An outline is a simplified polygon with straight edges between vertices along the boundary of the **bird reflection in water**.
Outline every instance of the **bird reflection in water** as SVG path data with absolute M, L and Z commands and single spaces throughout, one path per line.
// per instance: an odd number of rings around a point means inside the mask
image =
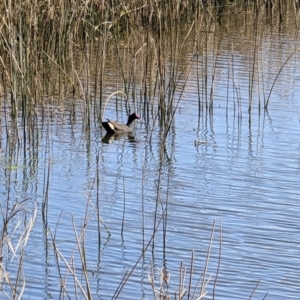
M 115 141 L 119 140 L 124 137 L 125 139 L 126 137 L 128 138 L 128 142 L 133 143 L 135 143 L 139 141 L 135 139 L 135 137 L 132 132 L 128 133 L 112 134 L 107 134 L 102 138 L 102 142 L 108 144 L 110 144 L 114 142 Z

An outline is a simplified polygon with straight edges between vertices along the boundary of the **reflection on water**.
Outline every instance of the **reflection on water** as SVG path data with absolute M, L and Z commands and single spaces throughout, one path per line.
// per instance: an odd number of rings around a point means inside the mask
M 125 138 L 128 142 L 133 143 L 138 142 L 138 140 L 137 140 L 132 132 L 128 133 L 114 134 L 106 134 L 101 140 L 103 143 L 110 144 L 123 138 L 124 140 Z
M 156 124 L 150 128 L 138 122 L 134 134 L 106 135 L 97 129 L 83 133 L 80 124 L 49 124 L 43 128 L 41 135 L 50 137 L 40 140 L 36 157 L 17 148 L 11 155 L 10 145 L 3 145 L 1 181 L 2 210 L 8 197 L 12 204 L 21 199 L 29 198 L 38 206 L 38 215 L 28 242 L 23 262 L 26 279 L 25 298 L 59 298 L 59 294 L 67 295 L 58 284 L 63 280 L 71 299 L 75 297 L 74 281 L 70 270 L 76 270 L 77 276 L 86 284 L 76 242 L 83 226 L 87 271 L 92 294 L 96 298 L 111 298 L 117 289 L 125 273 L 140 260 L 122 292 L 120 299 L 153 298 L 148 277 L 151 260 L 159 282 L 159 269 L 163 267 L 171 274 L 170 289 L 176 290 L 180 279 L 179 270 L 181 261 L 189 270 L 192 250 L 195 251 L 193 271 L 193 288 L 203 272 L 214 219 L 216 224 L 207 276 L 214 274 L 207 289 L 211 298 L 215 276 L 218 267 L 219 245 L 221 239 L 222 251 L 216 291 L 217 297 L 235 299 L 248 298 L 260 278 L 261 282 L 255 294 L 261 300 L 267 291 L 270 299 L 298 299 L 300 290 L 299 220 L 300 136 L 298 116 L 300 88 L 299 56 L 285 69 L 273 90 L 268 112 L 258 107 L 270 87 L 279 68 L 254 87 L 252 114 L 248 114 L 249 89 L 248 58 L 239 49 L 232 55 L 225 46 L 219 57 L 214 84 L 214 111 L 198 110 L 197 67 L 193 68 L 175 116 L 175 122 L 164 145 L 161 141 L 161 131 L 154 118 L 150 117 L 149 124 Z M 262 69 L 271 68 L 270 64 L 281 65 L 280 57 L 289 55 L 289 43 L 280 43 L 269 52 L 265 49 Z M 160 225 L 150 248 L 141 256 L 164 209 L 168 212 Z M 46 223 L 41 214 L 46 187 L 49 186 Z M 14 267 L 18 264 L 10 250 L 8 270 L 15 276 Z M 53 235 L 61 255 L 58 262 L 53 250 Z M 19 233 L 9 228 L 13 245 Z M 235 44 L 242 48 L 243 40 L 234 36 Z M 34 204 L 25 208 L 28 214 L 32 213 Z M 223 38 L 225 45 L 232 36 L 228 36 Z M 115 108 L 112 104 L 108 109 L 112 113 Z M 164 152 L 163 166 L 159 165 Z M 275 40 L 265 40 L 266 45 Z

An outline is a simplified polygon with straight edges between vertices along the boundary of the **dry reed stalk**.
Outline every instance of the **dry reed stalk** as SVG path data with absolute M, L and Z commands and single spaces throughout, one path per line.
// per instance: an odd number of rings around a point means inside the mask
M 221 42 L 222 41 L 223 31 L 222 31 L 220 36 L 216 52 L 216 55 L 213 49 L 213 53 L 214 59 L 213 70 L 211 86 L 210 98 L 209 109 L 211 111 L 213 111 L 213 101 L 214 87 L 215 77 L 217 66 L 217 65 L 219 54 Z M 214 35 L 214 41 L 215 39 L 215 33 Z
M 208 249 L 203 272 L 194 288 L 192 282 L 194 278 L 194 250 L 192 250 L 191 257 L 189 276 L 187 287 L 185 286 L 185 282 L 187 271 L 183 266 L 181 261 L 179 272 L 179 281 L 178 290 L 172 293 L 169 289 L 165 291 L 165 285 L 169 286 L 170 276 L 168 271 L 160 268 L 160 279 L 159 284 L 160 285 L 156 286 L 156 274 L 152 261 L 150 264 L 150 270 L 148 274 L 148 279 L 151 285 L 154 297 L 154 299 L 173 299 L 172 295 L 174 295 L 174 300 L 182 300 L 186 295 L 186 299 L 203 299 L 207 294 L 206 290 L 207 286 L 211 279 L 212 275 L 211 273 L 207 279 L 206 276 L 208 269 L 208 265 L 210 257 L 210 253 L 212 245 L 215 223 L 214 221 L 211 232 L 211 236 Z M 220 258 L 221 248 L 219 251 L 219 258 L 217 270 L 217 274 L 219 272 L 220 262 Z M 196 295 L 199 287 L 199 284 L 201 284 L 199 295 Z M 214 284 L 214 291 L 217 280 L 217 275 Z M 221 235 L 220 237 L 220 245 L 221 243 Z M 214 292 L 213 298 L 215 294 Z
M 141 223 L 142 230 L 143 250 L 145 246 L 145 186 L 144 188 L 145 180 L 145 171 L 143 166 L 142 173 L 142 207 L 141 212 L 142 216 L 141 220 L 142 224 Z
M 258 14 L 256 14 L 255 17 L 257 18 L 257 22 L 255 22 L 255 26 L 254 30 L 255 30 L 254 36 L 255 40 L 254 43 L 254 47 L 252 63 L 252 70 L 249 69 L 250 74 L 249 75 L 249 100 L 248 113 L 251 114 L 252 108 L 253 93 L 254 79 L 255 74 L 256 58 L 258 49 L 257 48 L 258 30 Z
M 123 179 L 123 212 L 122 221 L 121 234 L 122 240 L 124 243 L 123 237 L 124 225 L 125 221 L 125 217 L 126 203 L 126 190 L 124 176 Z
M 26 199 L 19 202 L 14 203 L 11 208 L 0 206 L 3 222 L 2 228 L 0 230 L 0 292 L 4 294 L 8 299 L 12 299 L 5 290 L 8 290 L 10 295 L 12 295 L 13 299 L 21 299 L 26 286 L 26 277 L 23 268 L 23 261 L 28 240 L 36 219 L 37 211 L 37 207 L 35 203 L 32 213 L 28 216 L 26 205 L 30 199 Z M 10 264 L 16 257 L 17 264 L 17 268 L 14 281 L 12 280 L 11 275 L 12 271 L 5 268 L 5 265 L 8 265 L 8 251 L 13 255 L 10 259 Z M 9 235 L 8 230 L 9 229 L 13 232 L 19 232 L 19 236 L 15 244 Z M 16 221 L 14 226 L 9 225 L 14 221 Z
M 221 262 L 222 243 L 222 223 L 220 223 L 220 231 L 219 248 L 218 265 L 215 278 L 213 290 L 213 297 L 212 299 L 214 300 L 215 299 L 215 295 L 217 283 L 219 273 Z
M 71 256 L 68 262 L 57 246 L 56 235 L 61 215 L 60 215 L 55 228 L 54 235 L 49 227 L 49 230 L 56 260 L 57 268 L 60 279 L 61 287 L 66 294 L 69 295 L 69 293 L 66 287 L 66 281 L 70 272 L 74 281 L 74 287 L 76 298 L 80 296 L 76 293 L 78 293 L 77 288 L 78 287 L 83 297 L 88 300 L 92 299 L 92 295 L 90 287 L 89 280 L 87 272 L 87 268 L 85 250 L 85 233 L 86 227 L 89 221 L 89 218 L 87 214 L 88 210 L 88 204 L 86 210 L 84 221 L 84 225 L 80 229 L 79 234 L 78 232 L 73 215 L 72 217 L 72 223 L 74 232 L 75 240 L 75 244 Z M 75 255 L 78 251 L 82 268 L 82 273 L 84 273 L 79 276 L 83 275 L 85 286 L 79 277 L 76 272 L 75 263 Z M 67 268 L 64 278 L 62 272 L 62 267 L 60 264 L 61 260 Z
M 294 55 L 296 53 L 300 50 L 300 48 L 296 48 L 286 59 L 282 65 L 277 73 L 277 74 L 274 80 L 272 85 L 264 107 L 266 110 L 268 107 L 268 106 L 271 95 L 272 92 L 276 82 L 283 69 L 288 62 Z
M 105 103 L 104 106 L 102 114 L 101 120 L 101 122 L 104 118 L 103 119 L 104 115 L 106 109 L 106 106 L 110 99 L 115 95 L 120 94 L 124 96 L 126 100 L 127 103 L 128 101 L 128 99 L 126 93 L 120 90 L 121 91 L 112 92 L 114 93 L 110 94 Z
M 96 156 L 96 169 L 95 174 L 91 187 L 89 194 L 87 194 L 85 193 L 87 203 L 86 210 L 86 215 L 87 213 L 88 205 L 92 208 L 97 217 L 98 222 L 97 223 L 98 231 L 98 235 L 99 243 L 100 245 L 100 225 L 101 223 L 104 227 L 109 237 L 111 236 L 111 234 L 108 228 L 101 217 L 100 212 L 99 190 L 99 151 Z M 96 186 L 97 192 L 97 201 L 95 206 L 91 200 L 92 194 L 92 193 L 95 184 L 96 182 L 97 188 Z
M 126 272 L 118 287 L 113 296 L 112 299 L 118 299 L 119 296 L 125 285 L 133 273 L 139 262 L 144 255 L 146 251 L 153 241 L 156 233 L 162 220 L 165 213 L 164 211 L 157 223 L 153 233 L 146 246 L 147 247 L 144 247 L 141 254 L 134 265 L 129 272 L 129 270 L 126 271 Z

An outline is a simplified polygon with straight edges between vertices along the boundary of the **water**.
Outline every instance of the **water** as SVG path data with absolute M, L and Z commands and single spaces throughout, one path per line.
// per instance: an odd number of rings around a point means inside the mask
M 152 299 L 153 293 L 148 276 L 153 265 L 157 287 L 159 287 L 159 270 L 164 267 L 171 274 L 169 291 L 178 290 L 180 262 L 187 268 L 186 282 L 188 286 L 192 249 L 194 253 L 192 291 L 203 272 L 214 221 L 215 225 L 210 258 L 206 278 L 213 274 L 207 287 L 208 299 L 212 296 L 218 265 L 220 240 L 221 244 L 221 258 L 215 293 L 218 299 L 248 299 L 259 280 L 254 299 L 262 299 L 267 292 L 267 299 L 298 299 L 300 290 L 300 260 L 299 181 L 300 177 L 299 142 L 300 138 L 298 112 L 299 108 L 299 53 L 295 55 L 283 70 L 273 89 L 267 111 L 259 110 L 259 104 L 268 93 L 282 64 L 291 51 L 289 37 L 282 35 L 279 40 L 263 39 L 264 57 L 256 76 L 261 76 L 264 69 L 264 79 L 254 84 L 252 117 L 248 115 L 249 57 L 238 46 L 232 59 L 229 38 L 225 37 L 218 63 L 214 85 L 214 114 L 203 111 L 199 117 L 196 68 L 193 68 L 175 117 L 174 125 L 167 140 L 163 165 L 160 176 L 160 134 L 158 124 L 150 120 L 150 131 L 142 117 L 137 123 L 134 138 L 125 137 L 105 143 L 101 142 L 104 132 L 93 127 L 89 136 L 83 132 L 81 123 L 70 124 L 66 118 L 61 122 L 54 122 L 41 128 L 38 155 L 25 158 L 20 150 L 14 157 L 10 186 L 10 203 L 29 198 L 24 206 L 29 217 L 37 206 L 37 216 L 28 240 L 23 262 L 26 284 L 23 299 L 58 299 L 62 294 L 66 297 L 84 299 L 79 288 L 75 289 L 71 270 L 76 267 L 76 276 L 86 292 L 84 277 L 76 239 L 85 223 L 85 248 L 88 279 L 94 299 L 111 299 L 127 270 L 131 270 L 138 260 L 136 268 L 121 292 L 120 299 Z M 8 195 L 7 185 L 10 166 L 4 146 L 1 156 L 1 180 L 2 208 Z M 154 241 L 141 257 L 142 251 L 152 237 L 155 217 L 158 181 L 160 177 L 158 219 L 167 206 L 167 218 L 160 222 Z M 42 215 L 42 203 L 49 165 L 48 213 L 46 221 Z M 18 261 L 9 250 L 9 261 L 5 266 L 14 280 L 16 276 Z M 11 225 L 9 234 L 15 247 L 22 230 L 13 232 Z M 115 117 L 115 106 L 107 107 L 107 117 Z M 58 262 L 55 257 L 53 240 L 61 255 Z M 235 36 L 235 44 L 242 44 L 245 40 Z M 66 283 L 64 294 L 60 287 L 60 280 Z M 234 77 L 228 80 L 228 65 Z M 101 222 L 97 217 L 98 202 Z M 230 88 L 227 103 L 228 81 Z M 98 223 L 101 229 L 98 237 Z

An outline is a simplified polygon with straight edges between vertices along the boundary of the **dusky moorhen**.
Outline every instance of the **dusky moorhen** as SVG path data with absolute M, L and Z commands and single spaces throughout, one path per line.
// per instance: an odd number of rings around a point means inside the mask
M 135 113 L 134 113 L 129 116 L 126 126 L 125 124 L 118 124 L 117 122 L 107 119 L 107 122 L 102 122 L 102 126 L 104 127 L 108 134 L 116 134 L 121 133 L 132 132 L 134 128 L 134 120 L 136 119 L 140 119 L 140 117 Z

